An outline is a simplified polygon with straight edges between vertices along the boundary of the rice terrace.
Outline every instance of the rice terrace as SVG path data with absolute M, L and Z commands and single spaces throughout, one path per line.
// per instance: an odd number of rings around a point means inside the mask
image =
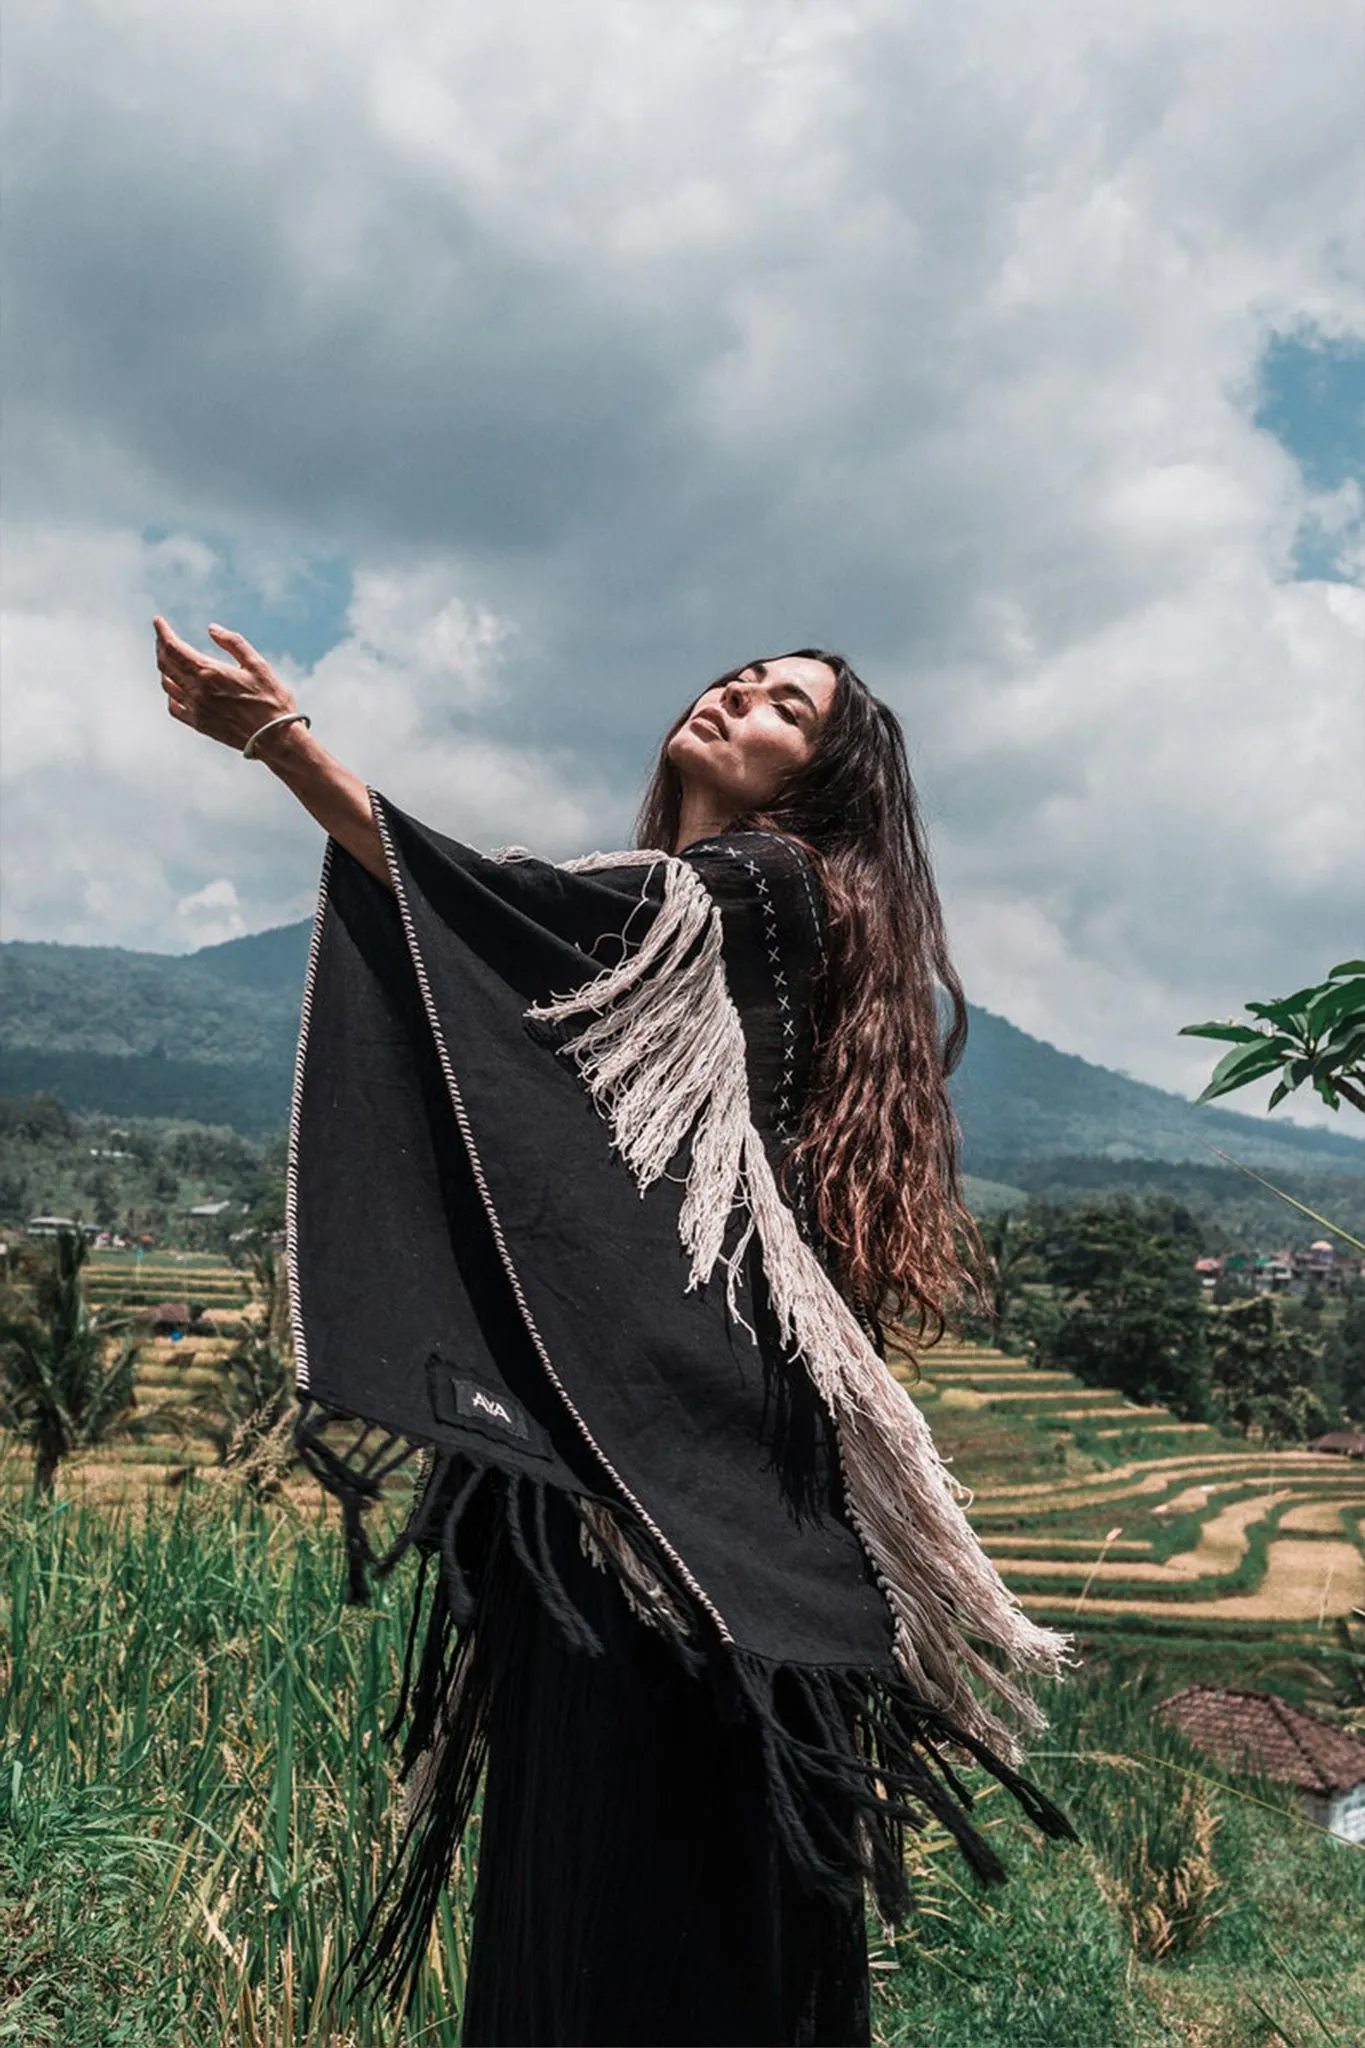
M 343 1607 L 344 1561 L 336 1515 L 297 1469 L 252 1492 L 224 1463 L 197 1419 L 239 1331 L 266 1312 L 252 1277 L 216 1255 L 160 1251 L 93 1254 L 85 1281 L 91 1305 L 194 1314 L 194 1327 L 145 1337 L 135 1375 L 140 1428 L 65 1461 L 51 1501 L 36 1500 L 17 1445 L 4 1454 L 7 1628 L 0 1819 L 0 2040 L 29 2044 L 368 2048 L 457 2041 L 470 1873 L 459 1866 L 407 2021 L 347 2001 L 341 1964 L 397 1836 L 403 1796 L 381 1734 L 402 1666 L 402 1585 L 383 1585 L 369 1608 Z M 878 2042 L 951 2047 L 1354 2042 L 1365 2028 L 1365 1971 L 1353 1933 L 1365 1915 L 1365 1850 L 1323 1832 L 1284 1785 L 1213 1764 L 1154 1709 L 1190 1682 L 1279 1692 L 1309 1708 L 1365 1699 L 1361 1637 L 1351 1615 L 1365 1606 L 1365 1471 L 1350 1460 L 1244 1443 L 982 1343 L 946 1341 L 912 1365 L 895 1360 L 974 1497 L 971 1514 L 990 1552 L 1031 1610 L 1079 1633 L 1085 1664 L 1054 1696 L 1036 1768 L 1078 1817 L 1084 1849 L 1040 1845 L 986 1795 L 984 1809 L 1012 1882 L 985 1895 L 957 1868 L 946 1836 L 931 1826 L 912 1845 L 919 1912 L 901 1934 L 871 1928 Z

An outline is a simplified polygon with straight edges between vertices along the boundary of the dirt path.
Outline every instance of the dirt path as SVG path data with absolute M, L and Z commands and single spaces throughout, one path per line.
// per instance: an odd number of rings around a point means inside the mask
M 1046 1556 L 1026 1557 L 1011 1556 L 1004 1561 L 1010 1570 L 1024 1577 L 1093 1577 L 1094 1582 L 1118 1581 L 1172 1585 L 1200 1578 L 1227 1575 L 1241 1562 L 1247 1548 L 1247 1530 L 1292 1494 L 1285 1489 L 1228 1505 L 1205 1525 L 1194 1549 L 1174 1555 L 1165 1562 L 1129 1562 L 1112 1554 L 1120 1545 L 1112 1545 L 1100 1561 L 1100 1544 L 1092 1543 L 1089 1555 L 1097 1561 L 1088 1569 L 1083 1558 L 1057 1556 L 1050 1545 Z
M 1280 1531 L 1330 1535 L 1342 1533 L 1341 1519 L 1344 1508 L 1351 1507 L 1365 1509 L 1365 1488 L 1357 1495 L 1305 1503 L 1288 1510 L 1278 1524 Z
M 1212 1495 L 1217 1490 L 1214 1484 L 1188 1486 L 1168 1501 L 1160 1504 L 1152 1510 L 1153 1514 L 1161 1516 L 1185 1513 L 1203 1509 Z
M 1096 1613 L 1169 1619 L 1281 1622 L 1328 1620 L 1345 1615 L 1365 1603 L 1365 1557 L 1348 1542 L 1276 1540 L 1269 1547 L 1267 1569 L 1262 1585 L 1255 1593 L 1194 1601 L 1167 1602 L 1086 1597 L 1085 1610 Z M 1027 1608 L 1057 1606 L 1055 1596 L 1021 1595 L 1021 1604 Z
M 983 1514 L 1024 1511 L 1036 1502 L 1058 1510 L 1107 1505 L 1160 1493 L 1183 1478 L 1196 1482 L 1204 1474 L 1209 1485 L 1311 1483 L 1326 1479 L 1340 1482 L 1346 1475 L 1326 1469 L 1326 1460 L 1310 1452 L 1190 1453 L 1120 1466 L 1108 1473 L 1087 1475 L 1074 1480 L 1011 1488 L 977 1489 L 976 1506 Z

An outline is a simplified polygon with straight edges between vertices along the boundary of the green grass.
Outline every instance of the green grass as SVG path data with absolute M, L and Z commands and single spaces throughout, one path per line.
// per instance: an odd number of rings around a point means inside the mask
M 1273 1786 L 1224 1782 L 1150 1712 L 1176 1677 L 1134 1664 L 1056 1690 L 1050 1704 L 1055 1726 L 1035 1752 L 1033 1767 L 1068 1807 L 1087 1842 L 1083 1852 L 1039 1843 L 999 1799 L 994 1838 L 1012 1874 L 1008 1887 L 984 1897 L 957 1877 L 941 1852 L 921 1857 L 921 1914 L 876 1957 L 880 1985 L 878 2039 L 885 2043 L 980 2048 L 1254 2048 L 1273 2041 L 1354 2044 L 1365 2029 L 1365 1943 L 1348 1933 L 1365 1925 L 1365 1853 L 1322 1835 Z M 1159 1964 L 1137 1953 L 1124 1903 L 1141 1873 L 1191 1856 L 1190 1810 L 1210 1841 L 1207 1895 L 1182 1945 Z
M 0 1556 L 9 1654 L 0 1706 L 0 2042 L 48 2048 L 403 2048 L 457 2042 L 469 1871 L 459 1871 L 410 2025 L 348 2006 L 339 1966 L 393 1845 L 400 1804 L 380 1730 L 396 1689 L 408 1581 L 402 1572 L 367 1611 L 341 1608 L 342 1550 L 334 1520 L 253 1505 L 230 1489 L 191 1487 L 138 1513 L 16 1499 L 0 1510 Z M 1356 2041 L 1365 2027 L 1365 1963 L 1347 1933 L 1365 1923 L 1365 1853 L 1326 1839 L 1265 1787 L 1236 1790 L 1211 1777 L 1150 1712 L 1160 1692 L 1213 1670 L 1164 1663 L 1113 1653 L 1059 1691 L 1033 1767 L 1074 1814 L 1087 1846 L 1040 1845 L 1001 1795 L 988 1792 L 981 1811 L 1013 1875 L 1003 1891 L 982 1894 L 935 1831 L 914 1848 L 920 1913 L 895 1938 L 875 1937 L 878 2041 L 965 2048 L 1149 2048 L 1184 2042 L 1215 2048 Z M 1181 1795 L 1190 1784 L 1211 1819 L 1211 1901 L 1188 1948 L 1157 1964 L 1135 1953 L 1123 1884 L 1185 1853 Z M 1266 1644 L 1230 1643 L 1244 1682 L 1255 1682 Z M 1299 1688 L 1322 1690 L 1319 1659 Z
M 370 1611 L 341 1609 L 342 1553 L 335 1522 L 293 1507 L 254 1508 L 231 1488 L 195 1486 L 125 1512 L 64 1502 L 37 1511 L 17 1483 L 0 1516 L 0 1564 L 12 1649 L 0 1702 L 0 2041 L 77 2048 L 384 2048 L 458 2041 L 468 1870 L 459 1870 L 410 2024 L 351 2005 L 340 1967 L 395 1841 L 401 1799 L 379 1733 L 395 1694 L 408 1580 L 384 1589 Z M 1346 1682 L 1346 1662 L 1332 1630 L 1181 1617 L 1182 1604 L 1258 1584 L 1283 1508 L 1249 1530 L 1245 1555 L 1222 1577 L 1163 1588 L 1164 1615 L 1082 1617 L 1090 1666 L 1057 1697 L 1054 1732 L 1035 1764 L 1086 1833 L 1083 1850 L 1040 1845 L 999 1795 L 984 1810 L 1014 1876 L 1004 1892 L 982 1896 L 934 1831 L 915 1847 L 920 1914 L 875 1953 L 877 2040 L 888 2045 L 1238 2048 L 1365 2039 L 1365 1969 L 1346 1932 L 1365 1923 L 1365 1854 L 1324 1840 L 1271 1790 L 1225 1787 L 1151 1719 L 1156 1696 L 1193 1681 L 1263 1684 L 1314 1706 Z M 1030 1373 L 960 1347 L 927 1356 L 923 1406 L 991 1532 L 1027 1534 L 1047 1557 L 1051 1538 L 1144 1537 L 1156 1562 L 1193 1547 L 1208 1517 L 1267 1486 L 1271 1461 L 1236 1437 L 1173 1440 L 1139 1424 L 1110 1439 L 1025 1402 L 964 1410 L 941 1398 L 950 1385 L 1028 1386 Z M 224 1300 L 248 1287 L 222 1260 L 116 1257 L 94 1267 L 101 1296 Z M 1196 1939 L 1158 1960 L 1139 1952 L 1166 1873 L 1196 1870 Z M 1052 1485 L 1177 1455 L 1160 1491 L 1075 1504 Z M 141 1380 L 147 1402 L 185 1393 L 192 1370 L 150 1346 Z M 1076 1578 L 1033 1582 L 1066 1627 L 1090 1561 L 1072 1556 Z M 151 1471 L 167 1447 L 123 1442 L 99 1455 L 134 1476 Z M 1358 1475 L 1324 1464 L 1297 1489 L 1336 1498 Z M 1206 1475 L 1217 1488 L 1204 1510 L 1153 1511 Z M 1152 1596 L 1146 1581 L 1114 1579 L 1094 1594 Z M 1001 1560 L 1013 1584 L 1029 1584 L 1023 1558 Z M 1022 1503 L 1007 1490 L 1043 1481 L 1046 1489 Z
M 397 1586 L 367 1610 L 341 1609 L 342 1555 L 335 1527 L 253 1507 L 240 1495 L 189 1491 L 141 1516 L 16 1505 L 2 1511 L 12 1663 L 0 1712 L 0 1955 L 5 1956 L 0 2041 L 92 2048 L 341 2042 L 456 2042 L 463 1937 L 452 1921 L 429 1969 L 409 2036 L 368 2015 L 345 2017 L 339 1960 L 364 1916 L 394 1838 L 399 1806 L 379 1729 L 395 1694 L 401 1639 Z

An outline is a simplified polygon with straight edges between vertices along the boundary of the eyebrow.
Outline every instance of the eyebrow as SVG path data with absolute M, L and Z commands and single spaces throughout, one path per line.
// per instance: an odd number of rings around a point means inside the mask
M 800 699 L 812 713 L 818 717 L 818 708 L 814 701 L 804 689 L 790 681 L 780 681 L 772 687 L 775 695 L 794 696 Z
M 772 685 L 772 694 L 799 698 L 818 720 L 819 710 L 814 701 L 802 687 L 789 680 L 781 680 Z M 761 682 L 765 679 L 769 665 L 765 660 L 747 665 Z M 734 679 L 745 672 L 737 671 Z

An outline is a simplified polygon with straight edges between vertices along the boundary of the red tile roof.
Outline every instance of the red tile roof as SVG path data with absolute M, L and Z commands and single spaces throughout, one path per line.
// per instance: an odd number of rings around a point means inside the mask
M 1194 1685 L 1169 1697 L 1158 1710 L 1196 1746 L 1224 1765 L 1254 1771 L 1304 1792 L 1338 1793 L 1365 1781 L 1365 1737 L 1324 1721 L 1271 1694 Z

